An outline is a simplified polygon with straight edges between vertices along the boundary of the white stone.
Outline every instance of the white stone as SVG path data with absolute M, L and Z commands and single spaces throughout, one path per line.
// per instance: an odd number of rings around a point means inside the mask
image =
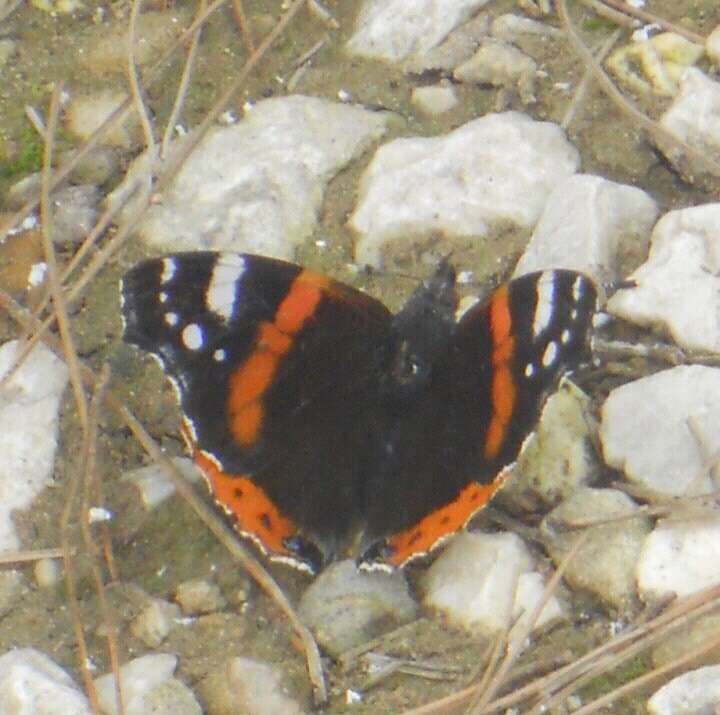
M 365 0 L 357 20 L 355 32 L 347 44 L 348 52 L 362 56 L 396 62 L 414 56 L 422 55 L 443 41 L 454 28 L 467 20 L 489 0 Z
M 165 639 L 181 616 L 181 610 L 178 605 L 154 597 L 150 602 L 131 623 L 131 632 L 151 648 L 157 648 Z
M 295 247 L 312 233 L 321 204 L 325 185 L 341 168 L 364 151 L 384 133 L 388 114 L 316 98 L 295 95 L 262 101 L 253 107 L 244 120 L 232 126 L 212 128 L 187 160 L 159 202 L 150 206 L 138 227 L 142 239 L 163 250 L 209 249 L 259 253 L 280 258 L 292 258 Z M 109 198 L 110 205 L 127 195 L 136 177 L 142 176 L 146 185 L 148 156 L 144 154 L 131 167 L 124 182 Z M 137 204 L 131 200 L 121 214 L 123 222 L 133 216 Z M 173 142 L 173 150 L 177 151 L 187 139 Z
M 480 13 L 450 33 L 444 41 L 421 55 L 409 57 L 402 65 L 405 72 L 419 75 L 432 70 L 441 70 L 448 73 L 472 55 L 476 49 L 481 39 L 489 33 L 490 17 L 485 13 Z
M 660 124 L 682 140 L 695 148 L 701 155 L 713 158 L 716 162 L 720 161 L 720 83 L 712 79 L 695 67 L 688 67 L 681 76 L 679 92 L 669 109 L 661 117 Z M 694 158 L 685 155 L 681 147 L 657 137 L 655 141 L 658 147 L 678 171 L 690 182 L 704 184 L 704 178 L 707 173 L 706 166 Z M 708 185 L 712 188 L 717 188 L 716 183 L 709 181 Z
M 707 493 L 716 489 L 707 471 L 707 459 L 720 451 L 720 434 L 716 426 L 720 423 L 720 369 L 702 366 L 678 366 L 626 384 L 613 390 L 603 405 L 600 435 L 605 459 L 608 465 L 623 471 L 629 480 L 661 494 L 674 495 L 693 495 Z
M 127 93 L 104 89 L 91 94 L 73 96 L 65 110 L 65 126 L 70 133 L 83 141 L 89 138 L 127 98 Z M 140 137 L 139 130 L 139 124 L 136 112 L 131 112 L 126 119 L 110 131 L 103 135 L 102 144 L 113 147 L 128 149 L 136 145 Z
M 197 615 L 203 613 L 209 613 L 223 609 L 227 604 L 217 584 L 199 578 L 185 581 L 179 584 L 176 590 L 175 597 L 185 614 Z
M 139 490 L 144 507 L 148 510 L 152 510 L 175 493 L 174 485 L 161 466 L 156 463 L 123 473 L 120 480 L 131 483 Z M 171 460 L 187 480 L 193 482 L 200 481 L 202 474 L 191 459 L 175 457 Z
M 177 657 L 169 654 L 152 654 L 139 657 L 120 667 L 120 679 L 125 715 L 146 715 L 147 711 L 145 699 L 154 689 L 171 678 L 177 665 Z M 95 684 L 101 708 L 105 715 L 118 715 L 116 696 L 115 679 L 111 672 L 96 679 Z
M 545 22 L 540 22 L 520 15 L 510 14 L 504 14 L 497 17 L 492 21 L 491 30 L 492 36 L 507 42 L 512 42 L 525 36 L 556 37 L 562 36 L 562 30 Z
M 516 47 L 496 38 L 486 38 L 481 43 L 474 55 L 455 69 L 453 77 L 460 82 L 485 84 L 517 90 L 522 101 L 527 104 L 535 101 L 534 88 L 537 66 L 534 60 Z
M 204 689 L 208 702 L 212 704 L 211 712 L 240 713 L 244 715 L 304 715 L 304 710 L 296 700 L 287 693 L 286 686 L 288 679 L 281 670 L 267 663 L 243 657 L 235 657 L 230 660 L 221 671 L 212 674 L 206 678 Z
M 720 518 L 692 519 L 686 521 L 666 520 L 660 523 L 646 539 L 641 552 L 637 567 L 637 578 L 639 594 L 645 602 L 656 602 L 674 593 L 679 597 L 685 596 L 707 587 L 720 583 Z
M 717 705 L 720 701 L 720 665 L 711 665 L 687 672 L 676 677 L 653 694 L 647 704 L 648 715 L 710 715 L 717 712 Z
M 582 533 L 584 540 L 575 557 L 567 565 L 564 578 L 573 588 L 586 590 L 594 594 L 613 607 L 622 611 L 631 610 L 636 606 L 636 592 L 635 575 L 638 556 L 650 528 L 648 520 L 641 517 L 614 522 L 612 518 L 631 514 L 639 508 L 625 493 L 612 489 L 581 488 L 548 514 L 542 522 L 541 529 L 547 549 L 556 565 L 561 563 Z M 610 519 L 609 523 L 587 526 L 579 532 L 579 525 Z
M 485 115 L 443 136 L 404 138 L 388 142 L 377 151 L 362 179 L 358 204 L 349 223 L 360 235 L 356 245 L 356 262 L 378 266 L 384 243 L 418 233 L 425 235 L 438 231 L 450 236 L 484 236 L 495 225 L 533 226 L 541 213 L 548 195 L 557 184 L 576 171 L 579 161 L 577 150 L 569 143 L 558 126 L 548 122 L 538 122 L 518 112 Z
M 546 584 L 543 575 L 536 571 L 521 573 L 518 577 L 512 615 L 513 625 L 510 632 L 510 638 L 519 637 L 520 633 L 526 630 L 529 621 L 544 595 L 546 590 Z M 564 614 L 562 607 L 557 598 L 553 595 L 548 600 L 540 612 L 532 627 L 532 631 L 562 618 Z
M 4 388 L 0 390 L 0 507 L 0 551 L 17 549 L 21 546 L 11 518 L 11 510 L 26 508 L 43 488 L 51 482 L 55 453 L 57 446 L 58 416 L 60 400 L 68 379 L 68 372 L 65 364 L 43 345 L 39 344 L 32 351 Z M 19 341 L 11 341 L 0 346 L 0 380 L 7 373 L 19 351 Z
M 0 714 L 5 715 L 92 715 L 92 710 L 85 696 L 66 672 L 43 653 L 32 648 L 12 649 L 0 656 Z
M 36 560 L 34 567 L 34 574 L 37 585 L 41 588 L 55 588 L 62 575 L 62 563 L 59 559 L 45 558 Z
M 510 627 L 512 620 L 523 612 L 530 613 L 538 601 L 537 580 L 534 576 L 520 585 L 521 577 L 534 573 L 534 559 L 521 539 L 513 533 L 488 534 L 477 532 L 466 532 L 457 536 L 426 572 L 422 581 L 424 606 L 442 611 L 452 622 L 469 629 L 478 629 L 487 633 L 497 633 Z M 553 596 L 538 618 L 538 626 L 557 616 L 559 607 Z
M 607 302 L 608 312 L 643 326 L 659 326 L 665 329 L 680 346 L 689 350 L 720 351 L 720 202 L 670 212 L 664 215 L 653 230 L 651 246 L 647 261 L 628 278 L 637 286 L 620 290 Z
M 709 59 L 716 65 L 720 65 L 720 25 L 718 25 L 708 36 L 705 43 L 705 51 Z
M 509 504 L 513 512 L 522 511 L 539 512 L 548 510 L 583 486 L 588 486 L 596 480 L 601 470 L 594 443 L 597 426 L 593 417 L 594 411 L 591 399 L 569 380 L 563 380 L 558 390 L 549 397 L 544 406 L 535 432 L 527 442 L 497 498 L 501 504 Z
M 457 103 L 457 96 L 452 86 L 438 85 L 434 86 L 417 87 L 413 89 L 411 97 L 412 101 L 422 113 L 432 116 L 441 114 L 446 112 L 453 108 Z
M 658 216 L 658 208 L 654 200 L 645 192 L 632 186 L 619 184 L 597 176 L 577 174 L 560 182 L 547 199 L 543 212 L 528 244 L 515 269 L 515 276 L 538 270 L 561 267 L 578 270 L 594 278 L 599 285 L 619 280 L 618 270 L 623 254 L 631 250 L 640 251 L 649 244 L 651 230 Z

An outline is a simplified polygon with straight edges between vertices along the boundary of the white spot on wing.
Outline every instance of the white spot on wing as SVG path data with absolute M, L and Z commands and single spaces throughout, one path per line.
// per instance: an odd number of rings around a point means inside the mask
M 160 303 L 164 303 L 168 301 L 169 296 L 167 292 L 163 291 L 159 293 L 158 298 Z
M 547 329 L 551 321 L 554 309 L 555 285 L 555 275 L 552 271 L 547 271 L 542 273 L 536 285 L 537 298 L 533 326 L 533 335 L 536 337 L 545 330 Z
M 584 295 L 583 285 L 584 283 L 582 276 L 577 276 L 573 284 L 572 292 L 572 296 L 575 302 L 579 302 Z
M 201 348 L 204 342 L 204 337 L 202 329 L 197 323 L 189 323 L 183 330 L 181 335 L 183 344 L 187 349 L 195 351 Z
M 173 258 L 163 258 L 162 261 L 162 272 L 160 278 L 161 284 L 166 284 L 172 280 L 177 270 L 177 261 Z
M 570 341 L 572 336 L 571 332 L 568 329 L 564 329 L 561 333 L 560 340 L 563 345 L 567 345 Z
M 548 343 L 542 358 L 542 363 L 543 367 L 550 367 L 556 360 L 558 352 L 557 344 L 553 341 Z
M 213 359 L 217 362 L 221 362 L 225 360 L 227 356 L 226 351 L 223 349 L 218 349 L 214 351 L 213 355 Z
M 235 254 L 222 254 L 216 262 L 212 272 L 206 295 L 206 303 L 209 309 L 226 321 L 232 318 L 236 293 L 236 285 L 245 270 L 245 262 L 242 256 Z
M 166 324 L 170 327 L 175 327 L 179 321 L 179 317 L 177 313 L 173 312 L 168 312 L 164 314 L 164 320 Z
M 532 378 L 535 373 L 535 367 L 532 363 L 528 363 L 525 368 L 524 374 L 526 378 Z

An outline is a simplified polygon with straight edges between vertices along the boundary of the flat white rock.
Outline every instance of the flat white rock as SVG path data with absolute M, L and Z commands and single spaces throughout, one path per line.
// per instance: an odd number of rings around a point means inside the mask
M 600 284 L 619 280 L 618 268 L 622 263 L 622 256 L 631 250 L 640 251 L 649 244 L 651 231 L 658 215 L 658 208 L 654 200 L 641 189 L 617 183 L 597 176 L 577 174 L 560 182 L 549 195 L 542 214 L 529 242 L 515 269 L 515 276 L 538 270 L 559 267 L 578 270 L 592 277 Z
M 357 19 L 355 32 L 346 45 L 350 53 L 367 57 L 395 62 L 426 53 L 445 39 L 453 29 L 467 20 L 490 0 L 365 0 Z
M 626 384 L 613 390 L 603 404 L 600 435 L 606 464 L 624 472 L 629 480 L 659 493 L 678 496 L 708 493 L 716 488 L 706 470 L 708 457 L 720 452 L 720 434 L 716 426 L 720 423 L 720 369 L 702 366 L 678 366 Z
M 720 699 L 720 665 L 712 665 L 684 673 L 675 678 L 654 693 L 647 703 L 647 710 L 650 715 L 709 715 L 718 711 L 716 707 Z
M 702 156 L 714 158 L 716 164 L 720 159 L 720 82 L 713 80 L 698 68 L 689 67 L 683 73 L 680 79 L 680 91 L 670 107 L 661 117 L 660 124 L 680 139 L 698 150 Z M 669 142 L 658 136 L 654 141 L 660 150 L 674 167 L 691 183 L 696 183 L 717 190 L 718 177 L 710 178 L 706 166 L 693 157 L 685 155 L 683 149 L 674 142 Z
M 541 598 L 544 588 L 540 574 L 535 574 L 535 561 L 520 537 L 512 533 L 497 533 L 465 532 L 458 535 L 427 571 L 422 580 L 423 600 L 425 606 L 443 612 L 453 624 L 494 634 L 509 628 L 514 619 L 522 614 L 529 615 Z M 539 627 L 562 614 L 559 604 L 553 596 L 541 613 L 535 626 Z
M 51 482 L 55 453 L 57 446 L 58 418 L 60 400 L 68 379 L 68 372 L 65 364 L 43 345 L 38 344 L 0 393 L 0 514 L 0 551 L 20 548 L 20 542 L 11 518 L 11 511 L 28 507 L 40 491 Z M 10 370 L 19 349 L 18 340 L 0 345 L 0 379 Z
M 620 290 L 608 301 L 607 310 L 614 315 L 643 326 L 658 326 L 666 330 L 679 345 L 689 350 L 720 351 L 720 203 L 714 203 L 669 212 L 662 217 L 653 230 L 648 260 L 629 277 L 636 287 Z
M 423 113 L 430 116 L 438 115 L 448 111 L 456 105 L 458 100 L 455 91 L 451 85 L 437 85 L 431 86 L 417 87 L 413 89 L 411 97 L 412 101 L 418 108 Z
M 705 50 L 708 57 L 714 64 L 720 66 L 720 25 L 719 25 L 706 37 Z
M 5 715 L 92 715 L 92 710 L 85 696 L 67 672 L 43 653 L 33 648 L 21 648 L 11 650 L 0 656 L 0 714 Z
M 563 561 L 582 533 L 584 540 L 575 557 L 567 565 L 564 578 L 573 588 L 587 590 L 615 608 L 624 611 L 631 609 L 636 605 L 635 569 L 639 553 L 650 528 L 648 519 L 636 518 L 621 522 L 621 527 L 615 522 L 586 526 L 581 532 L 577 530 L 578 525 L 631 514 L 638 508 L 631 498 L 619 490 L 590 488 L 579 489 L 546 516 L 541 525 L 541 532 L 553 561 L 559 565 Z
M 153 203 L 145 213 L 138 230 L 142 240 L 164 250 L 228 250 L 253 252 L 281 258 L 291 258 L 296 246 L 312 233 L 322 201 L 325 185 L 341 168 L 364 151 L 384 133 L 388 114 L 307 96 L 294 95 L 260 101 L 239 124 L 211 129 L 185 163 L 158 203 Z M 132 165 L 124 182 L 108 199 L 111 205 L 129 192 L 129 187 L 146 169 L 148 158 L 145 153 Z M 135 203 L 131 201 L 121 215 L 127 221 L 134 213 Z M 184 143 L 179 140 L 174 143 L 174 151 Z
M 685 521 L 670 520 L 659 523 L 646 539 L 641 552 L 637 567 L 637 579 L 639 593 L 644 602 L 656 602 L 673 593 L 679 597 L 687 595 L 720 582 L 720 518 L 710 519 L 692 519 Z
M 579 153 L 567 140 L 559 126 L 548 122 L 538 122 L 517 111 L 488 115 L 472 121 L 443 136 L 404 138 L 392 141 L 379 148 L 361 180 L 359 201 L 349 223 L 359 236 L 356 246 L 356 260 L 362 264 L 380 265 L 383 244 L 398 238 L 441 231 L 448 236 L 484 236 L 495 225 L 533 226 L 541 214 L 548 196 L 555 186 L 575 172 L 579 164 Z
M 208 703 L 208 711 L 215 713 L 242 713 L 242 715 L 304 715 L 305 711 L 286 689 L 287 677 L 279 668 L 264 662 L 244 657 L 234 657 L 228 661 L 220 671 L 212 673 L 206 678 L 203 689 Z
M 134 485 L 139 492 L 144 506 L 149 512 L 175 493 L 175 487 L 172 481 L 161 466 L 155 463 L 122 473 L 120 480 Z M 184 457 L 176 457 L 171 460 L 189 482 L 196 482 L 203 477 L 201 473 L 192 460 Z
M 126 715 L 145 715 L 147 711 L 145 699 L 154 689 L 171 679 L 177 665 L 177 657 L 169 654 L 150 654 L 133 659 L 120 667 L 120 685 L 123 695 L 123 702 Z M 118 715 L 114 675 L 111 673 L 98 677 L 95 681 L 98 697 L 104 715 Z

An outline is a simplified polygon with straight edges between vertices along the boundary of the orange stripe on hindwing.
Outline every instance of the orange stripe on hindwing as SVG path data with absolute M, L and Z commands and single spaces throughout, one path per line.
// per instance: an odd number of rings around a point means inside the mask
M 507 433 L 507 429 L 515 408 L 517 394 L 511 369 L 511 365 L 515 349 L 515 340 L 512 334 L 512 319 L 510 308 L 508 286 L 503 286 L 495 292 L 490 303 L 489 316 L 492 341 L 492 352 L 491 357 L 492 367 L 491 402 L 493 411 L 485 438 L 484 453 L 487 460 L 496 458 L 502 447 Z
M 232 514 L 236 520 L 235 527 L 240 533 L 253 539 L 264 551 L 283 556 L 292 556 L 285 545 L 286 541 L 297 533 L 297 527 L 279 511 L 264 491 L 249 478 L 243 475 L 227 475 L 209 458 L 201 450 L 194 453 L 195 462 L 203 472 L 209 484 L 213 496 L 226 512 Z
M 303 271 L 297 275 L 277 310 L 273 322 L 263 322 L 259 326 L 253 351 L 243 364 L 230 375 L 227 408 L 231 433 L 241 446 L 250 447 L 259 439 L 265 412 L 262 397 L 272 384 L 281 359 L 291 348 L 294 337 L 303 327 L 306 321 L 313 316 L 330 282 L 324 276 L 307 271 Z
M 463 528 L 477 512 L 489 502 L 497 490 L 502 486 L 504 475 L 500 475 L 494 482 L 484 485 L 474 482 L 465 487 L 452 502 L 430 513 L 415 526 L 391 537 L 388 541 L 391 553 L 387 558 L 387 563 L 399 568 L 415 557 L 424 555 L 440 544 L 446 538 Z

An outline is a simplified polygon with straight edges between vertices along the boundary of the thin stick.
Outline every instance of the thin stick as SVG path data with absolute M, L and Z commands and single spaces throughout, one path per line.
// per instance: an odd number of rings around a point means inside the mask
M 681 25 L 672 23 L 665 19 L 639 7 L 634 7 L 621 0 L 603 0 L 604 4 L 614 8 L 627 15 L 635 17 L 646 23 L 656 24 L 664 30 L 676 33 L 695 43 L 703 45 L 706 42 L 704 37 L 686 28 Z
M 255 44 L 252 35 L 251 29 L 245 13 L 242 0 L 233 0 L 233 9 L 236 21 L 248 53 L 251 54 L 255 52 Z
M 124 715 L 125 711 L 119 675 L 120 665 L 116 637 L 117 627 L 106 594 L 103 578 L 98 565 L 98 550 L 95 544 L 88 516 L 91 503 L 91 493 L 97 469 L 97 442 L 99 426 L 99 411 L 105 396 L 110 375 L 109 367 L 105 363 L 96 381 L 89 412 L 89 424 L 84 446 L 84 466 L 83 495 L 80 512 L 80 528 L 90 561 L 90 568 L 98 598 L 102 620 L 106 633 L 107 649 L 112 672 L 114 676 L 116 705 L 120 715 Z
M 79 368 L 79 364 L 72 337 L 72 332 L 61 284 L 52 236 L 52 214 L 50 200 L 51 168 L 55 133 L 58 121 L 61 95 L 63 85 L 60 81 L 54 88 L 51 98 L 44 153 L 41 188 L 41 216 L 43 247 L 48 270 L 49 285 L 53 300 L 53 304 L 64 349 L 64 356 L 68 366 L 80 423 L 84 432 L 87 430 L 87 404 Z
M 26 105 L 24 109 L 27 117 L 30 122 L 43 141 L 46 142 L 46 128 L 41 117 L 36 109 L 30 105 Z
M 179 118 L 187 92 L 195 63 L 199 42 L 201 37 L 202 27 L 198 27 L 191 40 L 182 74 L 173 105 L 165 130 L 162 143 L 161 158 L 167 157 L 170 143 L 174 130 Z M 202 14 L 206 7 L 206 0 L 201 0 L 198 7 L 198 13 Z
M 127 57 L 127 74 L 134 106 L 144 132 L 146 149 L 152 157 L 156 154 L 156 144 L 152 124 L 143 97 L 143 93 L 140 83 L 139 73 L 135 58 L 135 44 L 137 21 L 142 5 L 142 0 L 133 0 L 129 19 Z
M 11 552 L 0 552 L 0 565 L 35 561 L 45 559 L 54 559 L 63 557 L 63 551 L 61 547 L 51 548 L 15 551 Z
M 602 17 L 617 25 L 630 29 L 637 29 L 641 23 L 637 20 L 632 18 L 627 15 L 609 7 L 599 0 L 580 0 L 581 3 Z
M 592 83 L 593 79 L 593 74 L 591 68 L 586 68 L 581 81 L 566 111 L 560 124 L 563 130 L 567 130 L 574 118 L 578 108 L 584 101 Z M 621 30 L 617 29 L 608 37 L 595 55 L 598 64 L 602 63 L 621 35 Z
M 77 648 L 77 662 L 84 681 L 85 691 L 95 714 L 100 712 L 99 701 L 92 677 L 86 666 L 89 656 L 81 619 L 81 611 L 78 598 L 73 561 L 74 552 L 71 546 L 71 530 L 70 525 L 76 504 L 81 475 L 78 464 L 71 471 L 69 482 L 66 489 L 66 501 L 60 520 L 60 537 L 63 554 L 67 600 L 72 620 Z M 58 347 L 56 343 L 52 348 L 57 352 Z

